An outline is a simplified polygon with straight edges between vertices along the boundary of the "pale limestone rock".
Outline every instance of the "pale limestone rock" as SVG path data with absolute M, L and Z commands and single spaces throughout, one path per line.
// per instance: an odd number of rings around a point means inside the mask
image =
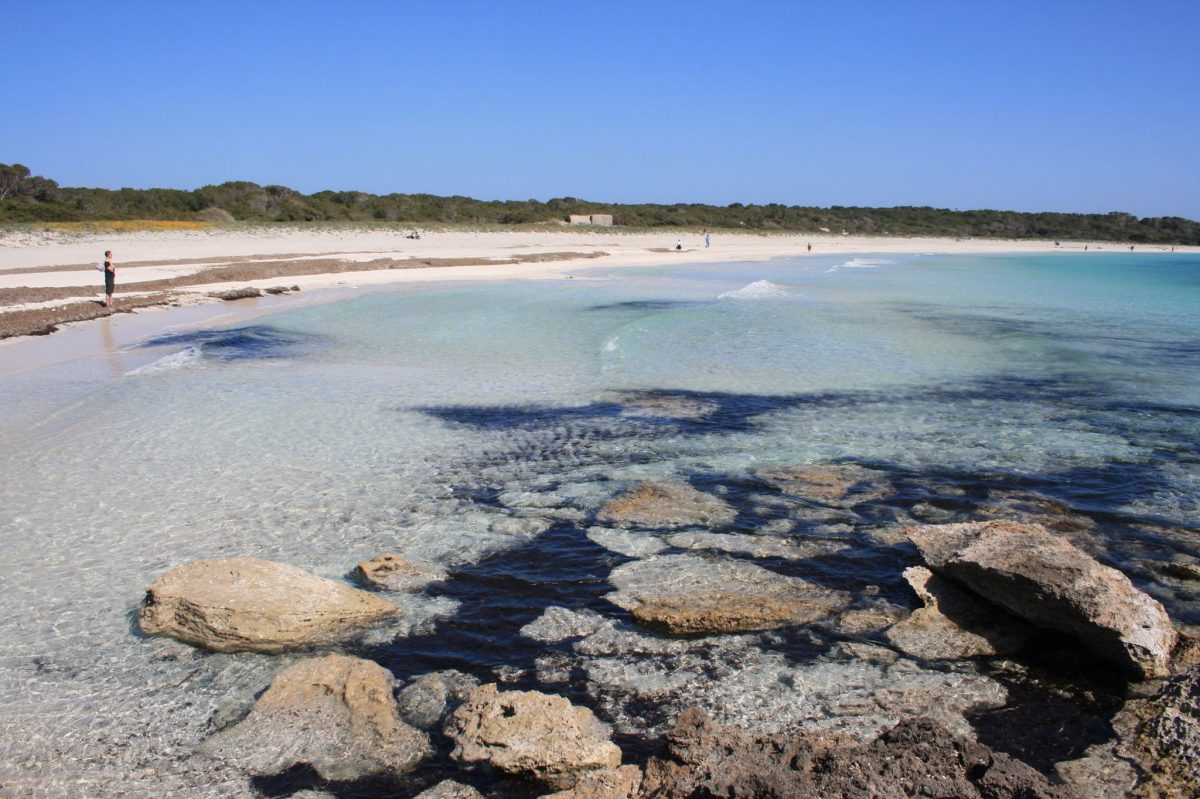
M 692 526 L 724 527 L 732 523 L 736 517 L 736 511 L 721 499 L 682 484 L 654 482 L 644 482 L 633 487 L 604 505 L 597 515 L 597 520 L 603 523 L 625 526 L 629 525 L 651 528 L 674 528 Z
M 902 573 L 925 606 L 890 628 L 885 635 L 893 645 L 910 656 L 931 660 L 952 660 L 1014 653 L 1022 648 L 1032 634 L 1032 629 L 1022 621 L 988 603 L 949 580 L 938 576 L 925 567 L 911 567 Z
M 628 563 L 614 570 L 608 579 L 619 590 L 608 595 L 609 601 L 631 612 L 635 620 L 650 627 L 675 634 L 725 633 L 767 629 L 811 622 L 837 612 L 849 602 L 849 595 L 796 578 L 783 576 L 746 561 L 707 559 L 696 555 L 683 554 L 666 556 Z
M 798 466 L 772 467 L 759 470 L 756 475 L 787 495 L 833 507 L 846 508 L 861 503 L 880 499 L 889 495 L 893 490 L 883 472 L 862 467 L 855 464 L 813 464 Z
M 327 781 L 354 780 L 377 775 L 399 775 L 407 772 L 433 752 L 426 736 L 401 721 L 392 692 L 392 675 L 373 661 L 337 655 L 301 660 L 275 676 L 266 692 L 256 701 L 248 716 L 236 725 L 209 738 L 200 749 L 209 756 L 235 764 L 252 775 L 269 776 L 281 773 L 298 764 L 308 764 Z
M 451 757 L 469 763 L 484 762 L 501 771 L 533 778 L 561 790 L 573 787 L 583 773 L 600 769 L 614 769 L 620 764 L 621 751 L 610 739 L 610 731 L 589 709 L 573 705 L 564 698 L 533 691 L 499 691 L 494 683 L 477 688 L 455 712 L 447 725 L 446 734 L 456 743 Z
M 149 635 L 166 635 L 206 649 L 223 652 L 255 651 L 271 653 L 343 640 L 365 626 L 400 613 L 399 607 L 375 595 L 317 576 L 291 565 L 249 557 L 194 561 L 175 568 L 160 576 L 149 588 L 140 608 L 140 628 Z
M 395 553 L 385 553 L 358 564 L 355 570 L 355 576 L 363 582 L 378 588 L 390 591 L 418 591 L 432 583 L 446 580 L 448 576 L 447 570 L 437 565 L 411 560 Z
M 962 583 L 977 594 L 1041 628 L 1067 633 L 1098 655 L 1145 679 L 1169 675 L 1170 656 L 1178 635 L 1161 604 L 1134 587 L 1123 573 L 1101 564 L 1064 539 L 1037 525 L 993 521 L 977 523 L 909 527 L 906 531 L 932 570 Z

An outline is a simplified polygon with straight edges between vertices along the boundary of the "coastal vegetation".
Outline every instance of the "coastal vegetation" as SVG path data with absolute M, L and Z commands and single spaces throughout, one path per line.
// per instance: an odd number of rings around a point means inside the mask
M 559 224 L 570 214 L 612 213 L 616 225 L 645 228 L 701 228 L 869 235 L 1088 240 L 1154 244 L 1200 245 L 1200 222 L 1179 217 L 1139 217 L 1123 212 L 1091 214 L 989 210 L 959 210 L 906 206 L 882 208 L 831 206 L 826 208 L 764 204 L 610 204 L 569 197 L 540 200 L 483 201 L 467 197 L 396 193 L 381 195 L 355 191 L 322 191 L 307 195 L 287 187 L 234 181 L 192 190 L 67 188 L 48 178 L 34 175 L 22 164 L 0 164 L 0 223 L 83 223 L 142 220 L 191 223 L 352 221 L 356 222 L 525 226 Z

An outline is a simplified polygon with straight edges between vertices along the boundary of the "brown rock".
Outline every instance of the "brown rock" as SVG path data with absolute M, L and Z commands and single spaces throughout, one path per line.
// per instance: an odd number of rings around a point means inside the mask
M 257 298 L 262 296 L 261 290 L 253 287 L 242 288 L 216 292 L 210 292 L 208 296 L 227 301 L 232 301 L 250 298 Z
M 797 797 L 839 797 L 843 799 L 873 799 L 918 796 L 946 799 L 1076 799 L 1068 789 L 1053 785 L 1028 765 L 964 738 L 954 736 L 931 721 L 919 718 L 903 721 L 867 745 L 851 745 L 841 740 L 789 735 L 756 735 L 716 725 L 694 708 L 681 714 L 662 751 L 647 763 L 641 796 L 657 799 L 693 799 L 697 797 L 751 797 L 766 799 L 791 799 Z
M 338 655 L 302 660 L 275 676 L 266 692 L 258 699 L 247 718 L 230 729 L 214 735 L 202 745 L 202 752 L 236 764 L 252 775 L 278 775 L 297 764 L 308 764 L 326 780 L 353 780 L 376 775 L 398 775 L 408 771 L 433 752 L 426 737 L 400 720 L 392 693 L 392 676 L 375 662 Z
M 811 465 L 765 468 L 758 471 L 758 476 L 784 493 L 799 498 L 839 508 L 847 508 L 862 502 L 877 500 L 890 494 L 892 489 L 885 479 L 884 473 L 852 464 L 813 464 Z
M 806 623 L 840 611 L 849 601 L 849 595 L 797 578 L 784 576 L 746 561 L 708 558 L 691 554 L 676 554 L 630 562 L 614 569 L 608 580 L 618 590 L 606 596 L 609 601 L 631 612 L 637 621 L 664 631 L 682 634 L 722 633 L 771 628 Z
M 642 779 L 641 769 L 633 765 L 628 765 L 613 769 L 604 769 L 584 773 L 572 789 L 545 795 L 539 799 L 634 799 L 639 796 L 639 789 Z
M 905 530 L 931 569 L 969 587 L 973 592 L 1040 627 L 1072 635 L 1096 654 L 1143 678 L 1166 677 L 1177 634 L 1161 604 L 1135 588 L 1123 573 L 1099 563 L 1067 541 L 1036 525 L 996 521 L 976 523 L 909 527 Z
M 398 554 L 387 553 L 378 555 L 370 560 L 357 564 L 354 575 L 365 583 L 389 591 L 417 591 L 432 583 L 447 580 L 448 574 L 445 569 L 436 565 L 409 560 Z
M 731 524 L 737 513 L 721 499 L 681 484 L 646 482 L 636 486 L 604 505 L 597 516 L 597 520 L 604 523 L 656 528 L 674 528 L 688 526 L 722 527 Z
M 572 788 L 583 773 L 594 770 L 618 768 L 621 758 L 621 750 L 610 741 L 610 731 L 589 709 L 573 705 L 564 698 L 533 691 L 499 691 L 493 682 L 476 689 L 451 717 L 445 732 L 456 744 L 451 756 L 464 762 L 484 762 L 503 772 L 537 779 L 556 789 Z
M 648 599 L 631 610 L 634 620 L 650 628 L 673 634 L 728 633 L 770 629 L 809 622 L 827 615 L 832 608 L 828 603 L 731 593 L 708 593 L 676 598 Z
M 1192 799 L 1200 795 L 1200 665 L 1166 681 L 1154 697 L 1130 700 L 1111 720 L 1117 739 L 1088 749 L 1087 757 L 1057 764 L 1056 769 L 1063 778 L 1085 796 L 1105 797 L 1132 796 L 1141 799 Z
M 1189 635 L 1180 634 L 1178 642 L 1172 655 L 1172 673 L 1179 674 L 1185 672 L 1194 666 L 1200 665 L 1200 639 Z
M 206 649 L 223 652 L 255 651 L 275 652 L 333 642 L 348 637 L 362 627 L 400 612 L 396 606 L 374 595 L 310 573 L 290 565 L 249 557 L 194 561 L 175 568 L 160 576 L 149 588 L 140 608 L 139 626 L 148 635 L 165 635 Z
M 412 799 L 484 799 L 483 795 L 471 786 L 447 779 L 440 782 L 417 795 Z
M 887 631 L 886 636 L 894 646 L 913 657 L 932 660 L 949 660 L 1014 653 L 1022 648 L 1032 634 L 1032 629 L 1019 619 L 986 602 L 950 581 L 935 575 L 926 567 L 910 567 L 904 571 L 904 576 L 925 605 Z
M 1148 700 L 1137 700 L 1129 703 L 1112 722 L 1120 737 L 1119 751 L 1138 765 L 1143 775 L 1135 795 L 1145 797 L 1200 797 L 1200 666 L 1194 668 L 1167 681 L 1156 696 Z

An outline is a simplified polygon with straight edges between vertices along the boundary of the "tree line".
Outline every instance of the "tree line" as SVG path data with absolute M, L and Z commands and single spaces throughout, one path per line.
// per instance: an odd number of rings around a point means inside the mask
M 911 206 L 880 208 L 833 206 L 825 208 L 766 204 L 604 204 L 571 197 L 542 200 L 479 201 L 468 197 L 394 193 L 381 196 L 358 191 L 322 191 L 307 195 L 283 186 L 237 181 L 190 190 L 65 188 L 50 179 L 34 175 L 22 164 L 0 164 L 0 222 L 75 222 L 141 219 L 273 222 L 362 221 L 421 224 L 543 225 L 560 223 L 570 214 L 612 213 L 616 225 L 647 228 L 662 227 L 711 228 L 867 235 L 1096 240 L 1120 242 L 1200 245 L 1200 222 L 1178 217 L 1137 217 L 1129 213 L 1084 214 L 982 210 L 963 211 Z

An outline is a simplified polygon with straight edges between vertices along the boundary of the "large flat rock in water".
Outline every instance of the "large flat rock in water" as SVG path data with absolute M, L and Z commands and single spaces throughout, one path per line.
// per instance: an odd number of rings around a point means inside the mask
M 378 775 L 398 775 L 408 771 L 433 752 L 426 736 L 401 721 L 393 695 L 391 674 L 373 661 L 338 655 L 324 657 L 306 659 L 277 674 L 267 691 L 258 699 L 247 718 L 230 729 L 216 734 L 202 745 L 202 751 L 215 758 L 229 761 L 253 775 L 275 776 L 299 764 L 307 764 L 327 781 L 355 780 Z
M 1038 525 L 993 521 L 976 523 L 906 527 L 906 532 L 932 570 L 956 580 L 981 596 L 1041 628 L 1070 634 L 1096 654 L 1145 679 L 1168 676 L 1171 653 L 1178 636 L 1162 605 L 1134 587 L 1125 574 L 1101 564 L 1064 539 Z
M 784 576 L 745 561 L 706 558 L 698 555 L 679 554 L 651 558 L 622 565 L 613 571 L 609 580 L 618 590 L 606 596 L 610 602 L 631 612 L 635 620 L 648 627 L 673 634 L 725 633 L 769 629 L 811 622 L 841 610 L 849 601 L 849 595 L 797 578 Z
M 162 574 L 149 588 L 140 608 L 140 628 L 148 634 L 169 636 L 205 649 L 223 652 L 253 651 L 277 652 L 341 640 L 359 628 L 400 612 L 399 607 L 377 596 L 310 573 L 291 565 L 250 557 L 193 561 Z
M 604 505 L 596 516 L 598 521 L 613 525 L 671 529 L 690 526 L 724 527 L 732 524 L 736 517 L 736 511 L 721 499 L 697 490 L 685 484 L 653 482 L 645 482 L 636 485 Z

